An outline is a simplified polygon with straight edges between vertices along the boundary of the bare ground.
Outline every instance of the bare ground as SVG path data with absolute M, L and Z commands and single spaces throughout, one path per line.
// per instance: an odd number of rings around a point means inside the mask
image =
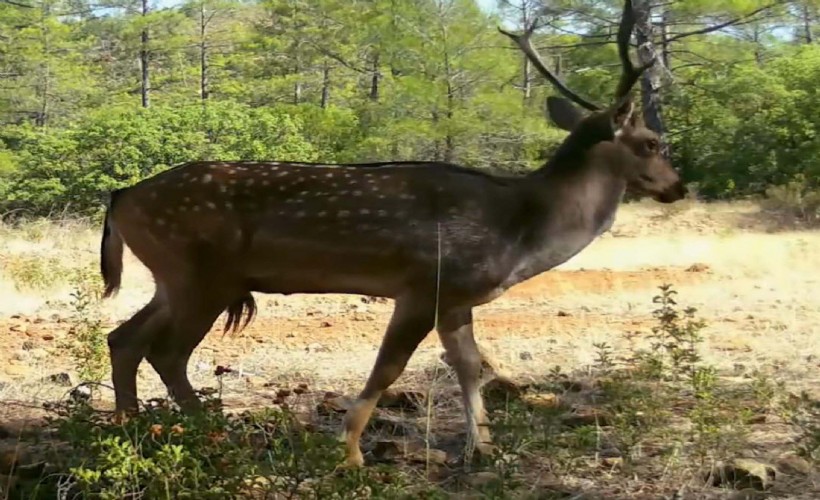
M 649 203 L 624 206 L 613 230 L 563 266 L 511 289 L 505 296 L 476 310 L 476 330 L 480 345 L 504 373 L 519 381 L 536 379 L 558 364 L 564 372 L 583 372 L 595 361 L 595 343 L 605 341 L 620 353 L 635 345 L 634 332 L 647 332 L 654 323 L 652 298 L 664 282 L 675 285 L 681 305 L 696 307 L 707 324 L 702 355 L 726 374 L 741 377 L 758 370 L 776 377 L 792 391 L 805 390 L 820 398 L 820 306 L 815 295 L 820 274 L 820 234 L 787 226 L 750 204 L 700 204 L 691 202 L 668 208 Z M 189 367 L 195 386 L 216 386 L 215 366 L 229 366 L 238 373 L 222 380 L 226 406 L 239 409 L 270 405 L 277 388 L 305 382 L 317 393 L 334 391 L 352 396 L 360 389 L 372 365 L 393 304 L 357 296 L 257 296 L 261 310 L 252 325 L 238 335 L 221 334 L 222 317 L 195 354 Z M 38 414 L 32 407 L 63 395 L 67 389 L 41 380 L 56 372 L 72 372 L 72 362 L 58 345 L 68 336 L 72 312 L 68 306 L 70 287 L 57 271 L 48 271 L 47 286 L 28 287 L 12 259 L 36 256 L 51 258 L 64 267 L 96 264 L 98 229 L 75 223 L 43 224 L 33 229 L 0 228 L 0 293 L 0 400 L 6 401 L 0 420 Z M 396 386 L 450 393 L 455 383 L 451 377 L 442 377 L 441 346 L 433 333 L 422 344 Z M 104 304 L 103 311 L 109 328 L 133 314 L 151 295 L 152 285 L 146 271 L 128 254 L 122 294 Z M 141 397 L 163 396 L 165 392 L 152 370 L 144 363 L 140 373 Z M 458 402 L 438 407 L 442 417 L 460 419 Z M 777 435 L 775 429 L 761 429 L 760 442 Z

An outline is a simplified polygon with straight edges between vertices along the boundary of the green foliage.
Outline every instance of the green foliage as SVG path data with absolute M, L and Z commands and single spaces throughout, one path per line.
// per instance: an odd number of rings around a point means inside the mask
M 542 117 L 544 96 L 556 93 L 533 70 L 525 86 L 521 56 L 495 28 L 502 20 L 519 25 L 522 13 L 510 5 L 525 5 L 532 15 L 538 1 L 506 2 L 498 14 L 482 10 L 474 1 L 302 0 L 194 0 L 143 14 L 138 4 L 95 5 L 67 0 L 31 0 L 31 9 L 0 2 L 0 71 L 4 92 L 0 102 L 0 212 L 46 214 L 58 209 L 90 214 L 101 209 L 110 189 L 128 185 L 179 162 L 201 159 L 249 159 L 318 161 L 439 160 L 496 170 L 521 171 L 537 167 L 565 135 Z M 660 90 L 674 163 L 706 199 L 766 194 L 777 199 L 792 197 L 790 183 L 820 178 L 820 150 L 817 82 L 820 78 L 820 47 L 800 42 L 816 31 L 816 19 L 802 20 L 796 6 L 777 8 L 731 28 L 692 35 L 700 27 L 747 14 L 768 3 L 758 0 L 683 1 L 653 6 L 653 20 L 691 28 L 674 32 L 665 57 L 675 81 Z M 618 78 L 617 51 L 613 43 L 597 43 L 610 33 L 620 2 L 587 0 L 580 2 L 554 2 L 552 24 L 534 35 L 548 66 L 560 68 L 561 77 L 577 92 L 603 104 L 609 101 Z M 138 62 L 142 51 L 149 53 L 147 93 L 151 108 L 141 110 L 142 72 Z
M 103 327 L 99 309 L 102 284 L 98 274 L 87 267 L 76 272 L 71 281 L 75 288 L 72 292 L 70 305 L 73 311 L 72 323 L 69 339 L 61 346 L 67 350 L 77 370 L 81 382 L 101 382 L 108 372 L 109 368 L 109 354 L 106 338 L 106 333 Z
M 122 108 L 95 111 L 60 131 L 46 132 L 27 126 L 8 128 L 6 140 L 17 147 L 15 162 L 20 166 L 7 177 L 10 185 L 6 209 L 23 208 L 37 214 L 67 207 L 78 212 L 93 212 L 102 209 L 108 190 L 126 186 L 178 163 L 197 159 L 236 160 L 290 159 L 307 161 L 317 158 L 316 149 L 305 139 L 301 120 L 284 109 L 254 109 L 234 103 L 220 103 L 204 108 L 191 106 L 184 108 L 153 107 L 148 109 Z

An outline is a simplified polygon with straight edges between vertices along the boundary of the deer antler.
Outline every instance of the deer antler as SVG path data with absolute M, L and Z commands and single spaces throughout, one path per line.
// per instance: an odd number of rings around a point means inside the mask
M 622 71 L 616 91 L 616 102 L 623 100 L 640 77 L 642 73 L 654 63 L 654 59 L 636 68 L 629 55 L 629 43 L 636 20 L 631 0 L 625 0 L 617 37 L 618 50 L 622 65 Z M 538 24 L 534 20 L 526 29 L 523 34 L 517 35 L 498 27 L 499 32 L 507 36 L 515 42 L 540 73 L 563 95 L 586 109 L 593 111 L 600 110 L 600 106 L 582 97 L 570 89 L 555 75 L 545 65 L 538 52 L 533 46 L 530 39 Z
M 622 71 L 616 91 L 615 96 L 617 101 L 623 100 L 631 90 L 644 71 L 653 65 L 655 61 L 654 56 L 651 60 L 637 68 L 634 65 L 629 54 L 629 43 L 636 20 L 634 11 L 631 0 L 625 0 L 624 7 L 617 36 L 618 53 L 622 64 Z
M 600 106 L 582 97 L 570 89 L 555 75 L 546 67 L 537 50 L 533 47 L 530 39 L 537 25 L 535 20 L 526 29 L 523 34 L 517 35 L 498 27 L 498 31 L 507 36 L 517 44 L 538 71 L 554 86 L 565 96 L 586 109 L 593 111 L 599 110 Z

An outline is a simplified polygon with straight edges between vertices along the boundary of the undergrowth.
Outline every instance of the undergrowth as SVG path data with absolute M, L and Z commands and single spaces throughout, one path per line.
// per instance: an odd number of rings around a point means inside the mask
M 757 372 L 740 382 L 728 380 L 699 357 L 705 325 L 691 308 L 680 308 L 674 288 L 665 284 L 653 300 L 655 324 L 651 331 L 632 335 L 633 347 L 620 353 L 606 343 L 596 343 L 597 358 L 582 376 L 551 369 L 537 383 L 511 391 L 484 387 L 496 450 L 491 454 L 480 454 L 469 463 L 449 452 L 446 463 L 420 465 L 398 459 L 378 460 L 362 469 L 341 469 L 344 450 L 338 438 L 339 418 L 325 428 L 277 398 L 274 408 L 232 415 L 223 411 L 220 392 L 204 391 L 205 412 L 187 416 L 167 401 L 154 401 L 141 413 L 121 426 L 111 423 L 110 415 L 93 408 L 88 400 L 63 402 L 50 408 L 54 414 L 47 424 L 52 436 L 26 443 L 41 460 L 18 470 L 19 480 L 8 498 L 163 498 L 447 498 L 458 492 L 470 492 L 480 498 L 567 498 L 579 494 L 578 478 L 586 478 L 605 498 L 638 480 L 641 489 L 667 495 L 686 484 L 709 488 L 703 475 L 715 464 L 741 457 L 748 448 L 751 425 L 778 414 L 798 430 L 797 451 L 814 465 L 820 460 L 820 405 L 804 395 L 782 400 L 783 388 Z M 94 319 L 81 323 L 75 340 L 89 344 L 75 355 L 91 366 L 103 350 L 94 343 L 102 336 Z M 93 298 L 78 292 L 75 298 L 77 317 L 92 318 Z M 376 427 L 369 426 L 366 449 L 379 439 Z

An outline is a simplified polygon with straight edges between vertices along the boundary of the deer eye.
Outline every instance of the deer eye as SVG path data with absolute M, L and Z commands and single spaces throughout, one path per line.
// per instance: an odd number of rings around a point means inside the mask
M 654 152 L 658 150 L 659 144 L 659 143 L 657 139 L 651 139 L 647 140 L 646 145 L 647 149 L 651 152 Z

